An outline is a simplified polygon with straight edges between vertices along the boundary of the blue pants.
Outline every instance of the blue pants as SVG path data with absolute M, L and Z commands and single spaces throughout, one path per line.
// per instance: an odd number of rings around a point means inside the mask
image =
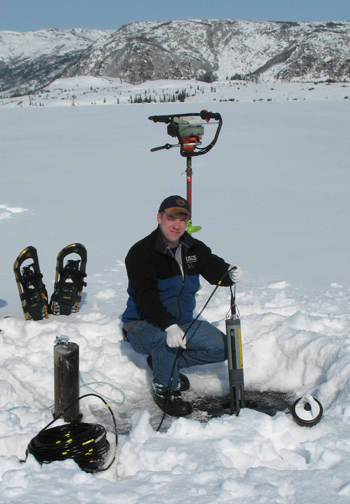
M 147 321 L 140 321 L 136 322 L 127 333 L 131 346 L 136 352 L 153 356 L 152 357 L 154 382 L 157 392 L 167 391 L 169 389 L 174 390 L 179 387 L 179 369 L 204 364 L 221 362 L 227 360 L 227 337 L 222 332 L 206 321 L 197 320 L 191 327 L 186 335 L 187 343 L 186 350 L 175 348 L 170 348 L 166 343 L 166 332 L 162 331 L 159 327 Z M 185 333 L 191 323 L 179 325 Z M 170 385 L 171 372 L 174 376 Z M 177 358 L 176 364 L 173 370 L 175 359 Z

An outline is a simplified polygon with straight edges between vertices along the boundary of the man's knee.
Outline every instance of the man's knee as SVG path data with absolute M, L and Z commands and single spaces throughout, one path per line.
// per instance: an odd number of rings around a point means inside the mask
M 151 347 L 159 346 L 165 344 L 166 340 L 166 333 L 158 327 L 153 324 L 147 321 L 143 321 L 136 329 L 140 341 L 147 341 L 148 345 L 151 345 Z

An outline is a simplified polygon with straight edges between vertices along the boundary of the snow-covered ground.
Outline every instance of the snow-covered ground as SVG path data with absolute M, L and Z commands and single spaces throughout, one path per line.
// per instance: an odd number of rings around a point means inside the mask
M 225 84 L 220 91 L 202 83 L 191 83 L 192 88 L 204 87 L 183 103 L 126 105 L 128 94 L 126 85 L 117 106 L 110 106 L 106 89 L 94 91 L 97 106 L 53 107 L 73 103 L 69 97 L 61 101 L 53 83 L 45 107 L 29 106 L 29 98 L 23 98 L 22 107 L 3 98 L 0 120 L 1 180 L 0 215 L 1 242 L 0 307 L 0 318 L 0 438 L 0 500 L 4 503 L 143 503 L 218 503 L 236 500 L 242 503 L 344 503 L 350 500 L 350 328 L 349 306 L 350 290 L 348 217 L 350 208 L 349 187 L 349 106 L 346 84 L 265 85 Z M 241 313 L 245 380 L 247 389 L 284 391 L 296 398 L 307 392 L 318 398 L 324 406 L 324 419 L 312 429 L 299 427 L 288 414 L 282 412 L 273 417 L 244 408 L 238 417 L 227 415 L 204 423 L 194 418 L 167 419 L 167 429 L 158 433 L 154 428 L 161 416 L 151 397 L 151 375 L 143 356 L 134 353 L 122 339 L 120 316 L 125 307 L 127 279 L 123 260 L 130 246 L 155 228 L 157 206 L 167 194 L 185 194 L 185 162 L 176 149 L 151 153 L 150 148 L 170 142 L 165 126 L 147 120 L 153 114 L 196 112 L 205 109 L 221 113 L 224 123 L 217 145 L 207 155 L 193 159 L 193 221 L 204 228 L 196 235 L 228 261 L 242 264 L 246 274 L 237 288 L 237 302 Z M 51 419 L 54 396 L 53 353 L 54 339 L 62 334 L 80 346 L 80 372 L 85 382 L 106 382 L 90 386 L 109 401 L 121 430 L 116 460 L 106 473 L 84 474 L 72 460 L 40 466 L 32 456 L 22 463 L 28 443 Z M 52 292 L 57 251 L 74 242 L 82 242 L 88 249 L 87 283 L 80 314 L 25 322 L 12 269 L 17 254 L 29 244 L 37 248 L 47 290 Z M 226 363 L 188 370 L 191 386 L 188 397 L 228 392 Z M 223 330 L 229 305 L 229 290 L 220 288 L 202 316 Z M 90 397 L 79 403 L 86 422 L 101 423 L 111 430 L 111 417 L 102 402 Z M 66 82 L 67 97 L 77 87 L 75 105 L 91 104 L 91 95 L 84 101 L 83 89 L 97 88 L 93 82 Z M 204 282 L 196 303 L 199 310 L 213 289 Z M 163 87 L 164 82 L 141 85 L 140 92 Z M 202 141 L 209 140 L 215 126 L 208 125 Z M 182 91 L 184 85 L 168 83 L 169 89 Z M 89 391 L 82 383 L 81 394 Z
M 179 96 L 183 96 L 185 101 L 193 104 L 213 102 L 219 103 L 226 102 L 233 104 L 238 102 L 311 101 L 337 101 L 350 99 L 350 82 L 322 82 L 285 83 L 269 81 L 256 84 L 246 81 L 227 80 L 224 78 L 217 82 L 209 83 L 198 81 L 178 81 L 166 80 L 147 82 L 137 85 L 128 84 L 116 78 L 84 76 L 56 80 L 41 90 L 27 96 L 21 96 L 11 97 L 11 93 L 3 93 L 0 97 L 0 106 L 12 107 L 61 106 L 98 105 L 134 104 L 145 103 L 165 103 L 179 101 Z

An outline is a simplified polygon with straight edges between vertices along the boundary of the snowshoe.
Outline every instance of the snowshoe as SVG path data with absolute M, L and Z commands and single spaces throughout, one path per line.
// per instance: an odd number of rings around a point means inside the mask
M 40 320 L 44 318 L 48 318 L 48 314 L 49 310 L 48 305 L 48 295 L 44 284 L 42 280 L 43 276 L 41 273 L 38 258 L 37 251 L 33 246 L 29 246 L 22 251 L 17 258 L 14 264 L 14 271 L 21 301 L 26 320 Z M 28 264 L 24 265 L 27 260 Z
M 67 246 L 59 252 L 57 259 L 55 283 L 54 288 L 54 292 L 51 298 L 50 305 L 51 311 L 53 315 L 68 315 L 79 311 L 83 287 L 87 285 L 84 279 L 86 276 L 87 251 L 83 244 L 76 243 Z M 65 260 L 71 253 L 80 256 L 80 260 L 69 259 Z

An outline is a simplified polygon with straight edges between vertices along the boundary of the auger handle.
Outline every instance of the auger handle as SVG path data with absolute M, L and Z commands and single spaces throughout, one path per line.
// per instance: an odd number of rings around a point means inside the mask
M 212 119 L 220 121 L 221 120 L 221 116 L 220 113 L 215 113 L 209 112 L 205 110 L 202 110 L 200 113 L 200 115 L 201 119 L 205 120 L 209 120 Z
M 221 115 L 220 113 L 216 113 L 205 111 L 207 110 L 203 110 L 199 113 L 186 113 L 163 115 L 159 115 L 149 116 L 148 119 L 153 121 L 154 122 L 170 123 L 173 118 L 180 117 L 199 116 L 204 120 L 208 120 L 213 119 L 219 121 L 221 120 Z
M 151 152 L 154 152 L 165 149 L 168 150 L 173 147 L 171 144 L 168 143 L 162 146 L 156 147 L 151 149 Z
M 177 116 L 167 115 L 156 115 L 154 116 L 149 116 L 148 119 L 151 120 L 156 123 L 157 122 L 169 123 L 172 117 L 176 117 Z

